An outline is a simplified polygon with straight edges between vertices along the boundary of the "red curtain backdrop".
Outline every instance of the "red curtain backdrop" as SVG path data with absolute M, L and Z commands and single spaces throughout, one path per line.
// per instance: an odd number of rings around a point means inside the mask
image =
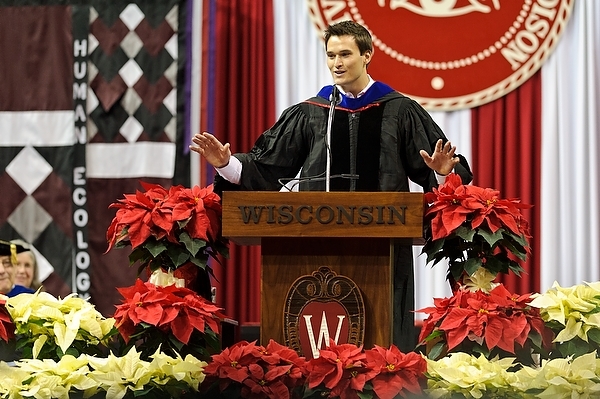
M 523 264 L 525 271 L 520 278 L 512 274 L 502 277 L 502 281 L 510 291 L 519 293 L 540 292 L 540 258 L 539 254 L 540 232 L 540 204 L 541 126 L 541 74 L 539 71 L 517 89 L 499 99 L 472 110 L 472 166 L 474 173 L 474 185 L 498 189 L 502 198 L 520 198 L 522 203 L 534 205 L 531 209 L 524 210 L 524 214 L 529 222 L 532 239 L 530 243 L 532 252 L 527 262 Z
M 232 152 L 248 152 L 260 134 L 275 122 L 275 109 L 273 21 L 272 0 L 211 0 L 204 3 L 203 35 L 204 39 L 203 68 L 202 129 L 211 132 L 222 141 L 230 143 Z M 232 243 L 230 247 L 230 258 L 224 262 L 223 267 L 215 264 L 214 268 L 218 282 L 216 283 L 218 304 L 224 307 L 226 314 L 243 325 L 260 321 L 260 246 L 239 246 Z M 204 163 L 202 169 L 212 175 L 212 168 Z M 205 182 L 212 183 L 212 177 L 205 175 Z

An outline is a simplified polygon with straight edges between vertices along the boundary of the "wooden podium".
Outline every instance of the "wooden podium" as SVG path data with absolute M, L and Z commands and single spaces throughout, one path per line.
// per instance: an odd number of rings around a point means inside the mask
M 378 192 L 257 192 L 240 191 L 223 193 L 223 235 L 239 245 L 261 245 L 261 256 L 262 262 L 260 340 L 262 345 L 266 345 L 270 338 L 285 345 L 283 322 L 284 301 L 291 286 L 301 276 L 309 275 L 321 267 L 326 266 L 336 273 L 347 277 L 354 281 L 363 294 L 366 319 L 363 345 L 368 348 L 376 344 L 387 348 L 392 342 L 393 312 L 393 279 L 394 243 L 404 239 L 410 245 L 422 243 L 424 202 L 422 193 Z

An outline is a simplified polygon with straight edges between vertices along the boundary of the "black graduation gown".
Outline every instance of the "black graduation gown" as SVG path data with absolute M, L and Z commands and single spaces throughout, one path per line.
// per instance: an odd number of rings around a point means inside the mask
M 409 179 L 421 186 L 426 192 L 438 184 L 435 174 L 424 162 L 419 152 L 422 148 L 431 154 L 438 139 L 448 140 L 427 112 L 416 102 L 379 82 L 375 82 L 364 95 L 357 99 L 342 97 L 341 103 L 336 107 L 334 122 L 331 133 L 331 175 L 351 174 L 358 175 L 358 179 L 331 178 L 330 191 L 409 191 Z M 286 109 L 274 125 L 260 136 L 249 153 L 233 155 L 243 164 L 240 185 L 233 185 L 217 175 L 215 179 L 215 191 L 219 193 L 226 190 L 280 190 L 284 183 L 294 178 L 301 169 L 299 190 L 325 191 L 325 181 L 320 178 L 325 176 L 327 158 L 326 135 L 330 103 L 329 99 L 333 86 L 325 86 L 317 96 Z M 394 275 L 394 314 L 393 343 L 403 351 L 411 351 L 415 349 L 414 313 L 414 276 L 412 247 L 396 245 Z M 466 185 L 472 180 L 472 174 L 465 158 L 459 155 L 461 162 L 454 168 Z

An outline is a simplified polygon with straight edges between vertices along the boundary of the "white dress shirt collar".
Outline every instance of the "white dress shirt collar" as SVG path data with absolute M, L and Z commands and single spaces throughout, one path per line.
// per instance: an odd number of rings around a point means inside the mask
M 355 96 L 351 93 L 350 92 L 346 93 L 339 85 L 337 86 L 340 92 L 345 96 L 349 98 L 359 98 L 373 85 L 375 81 L 372 79 L 370 75 L 368 75 L 369 79 L 369 81 L 365 88 L 364 88 Z

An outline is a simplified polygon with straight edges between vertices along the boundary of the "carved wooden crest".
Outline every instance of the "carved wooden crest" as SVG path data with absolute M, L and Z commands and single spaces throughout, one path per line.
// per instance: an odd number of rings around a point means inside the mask
M 362 346 L 364 340 L 365 326 L 365 308 L 363 298 L 359 288 L 350 278 L 337 274 L 327 267 L 321 267 L 310 275 L 301 276 L 291 286 L 286 297 L 284 306 L 283 323 L 285 345 L 293 349 L 308 359 L 318 357 L 318 350 L 329 345 L 329 339 L 333 339 L 338 344 L 349 343 Z

